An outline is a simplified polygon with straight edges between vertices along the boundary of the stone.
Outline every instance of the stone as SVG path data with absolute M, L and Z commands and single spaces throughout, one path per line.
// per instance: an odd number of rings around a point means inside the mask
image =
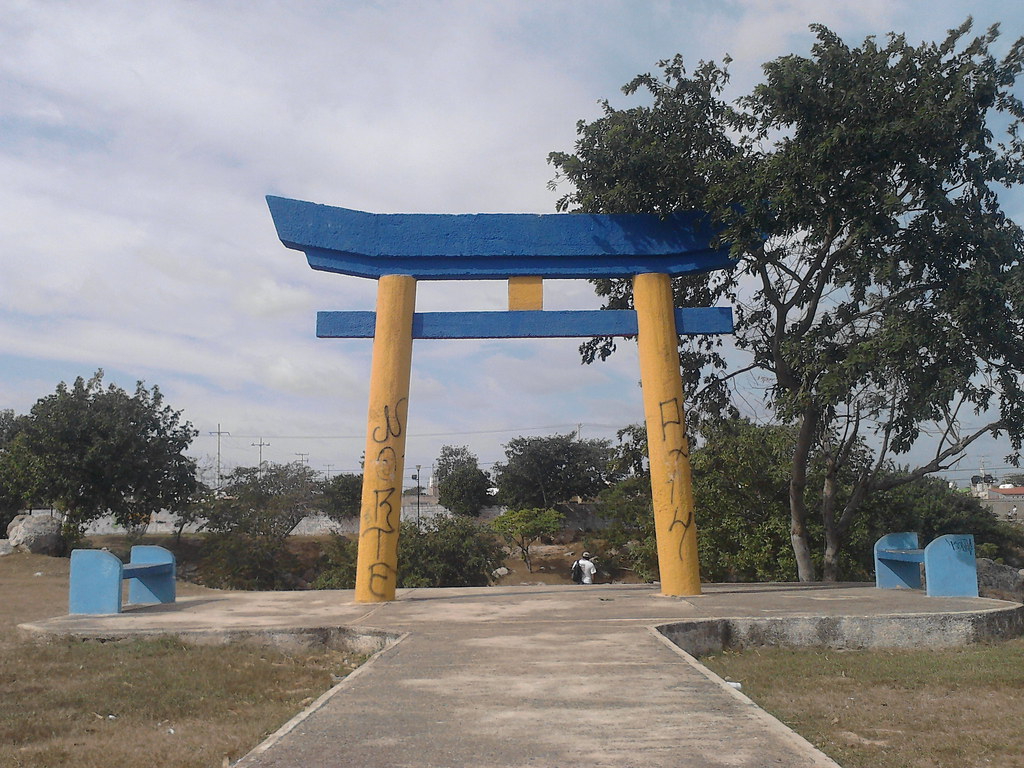
M 13 553 L 14 549 L 9 540 L 7 539 L 0 539 L 0 557 L 8 555 Z
M 506 576 L 510 573 L 509 569 L 503 566 L 502 566 L 492 571 L 492 577 L 496 579 Z
M 29 553 L 56 556 L 63 553 L 63 540 L 61 536 L 61 523 L 59 519 L 47 516 L 36 516 L 23 514 L 15 517 L 8 526 L 7 530 L 9 542 L 15 550 Z
M 987 558 L 977 558 L 977 570 L 980 596 L 1017 602 L 1024 602 L 1024 571 L 1008 566 L 997 563 Z

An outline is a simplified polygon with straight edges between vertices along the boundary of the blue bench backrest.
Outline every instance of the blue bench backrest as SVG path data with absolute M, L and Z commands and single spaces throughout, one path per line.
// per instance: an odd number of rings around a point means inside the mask
M 876 543 L 874 549 L 876 573 L 876 587 L 881 588 L 922 588 L 920 563 L 924 562 L 928 596 L 978 597 L 977 569 L 974 537 L 970 534 L 947 534 L 936 538 L 922 550 L 918 549 L 918 534 L 913 532 L 901 532 L 884 535 Z M 891 551 L 917 550 L 912 554 L 893 554 Z
M 948 534 L 939 537 L 929 543 L 925 550 L 925 562 L 927 585 L 927 591 L 930 596 L 951 596 L 978 597 L 977 565 L 974 538 L 972 534 Z

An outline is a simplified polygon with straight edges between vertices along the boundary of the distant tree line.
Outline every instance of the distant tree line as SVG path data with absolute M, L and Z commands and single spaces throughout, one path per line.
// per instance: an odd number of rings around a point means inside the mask
M 710 582 L 796 581 L 799 568 L 791 545 L 789 468 L 798 437 L 795 426 L 759 425 L 742 418 L 703 422 L 691 454 L 702 580 Z M 884 534 L 896 531 L 918 531 L 924 542 L 944 533 L 970 533 L 975 536 L 979 555 L 1002 560 L 1018 567 L 1024 564 L 1024 529 L 998 520 L 977 498 L 952 488 L 941 478 L 917 477 L 872 495 L 853 525 L 839 561 L 837 575 L 840 580 L 859 581 L 873 579 L 873 543 Z M 650 580 L 658 577 L 649 473 L 646 464 L 646 433 L 643 426 L 635 425 L 620 431 L 619 463 L 629 469 L 627 476 L 601 493 L 602 513 L 612 522 L 603 542 L 619 562 Z M 806 503 L 811 503 L 828 476 L 827 453 L 811 454 Z M 841 501 L 854 491 L 859 464 L 872 461 L 866 445 L 831 492 Z M 826 534 L 823 526 L 810 524 L 809 540 L 813 546 L 822 544 Z M 901 478 L 908 470 L 891 464 L 884 475 Z
M 300 462 L 235 468 L 214 488 L 197 480 L 195 461 L 184 453 L 197 431 L 164 401 L 159 388 L 138 383 L 134 394 L 104 383 L 102 370 L 88 380 L 79 379 L 40 399 L 26 416 L 0 410 L 0 524 L 31 503 L 50 503 L 64 514 L 65 535 L 72 545 L 91 521 L 108 513 L 127 530 L 144 527 L 154 512 L 165 508 L 178 515 L 178 539 L 188 523 L 203 530 L 203 581 L 213 586 L 266 589 L 295 588 L 300 565 L 288 539 L 302 518 L 317 512 L 339 522 L 359 516 L 362 476 L 344 473 L 326 480 Z M 514 438 L 505 445 L 505 456 L 488 475 L 467 446 L 443 446 L 435 464 L 440 499 L 454 515 L 402 526 L 399 583 L 404 586 L 486 584 L 501 561 L 500 540 L 531 567 L 531 545 L 559 533 L 572 500 L 590 501 L 609 526 L 588 533 L 588 545 L 607 570 L 626 568 L 651 581 L 658 576 L 645 428 L 632 424 L 619 431 L 617 445 L 605 440 L 581 440 L 574 434 Z M 702 576 L 707 581 L 793 581 L 800 574 L 791 539 L 791 460 L 800 438 L 797 425 L 760 425 L 741 418 L 703 419 L 693 436 L 692 462 Z M 997 521 L 977 500 L 936 479 L 916 477 L 869 496 L 849 533 L 835 572 L 840 579 L 862 580 L 872 575 L 871 546 L 882 533 L 914 529 L 926 540 L 943 533 L 974 533 L 979 553 L 1020 565 L 1024 542 L 1021 528 Z M 856 491 L 858 476 L 875 459 L 863 441 L 854 445 L 841 473 L 831 471 L 827 450 L 809 454 L 805 505 L 830 482 L 829 495 L 840 504 Z M 354 576 L 356 541 L 340 535 L 325 550 L 310 579 L 325 587 L 348 584 Z M 473 519 L 483 507 L 494 502 L 506 510 L 487 527 Z M 808 540 L 816 546 L 827 534 L 825 527 L 809 523 Z M 889 464 L 881 476 L 901 478 L 908 470 Z

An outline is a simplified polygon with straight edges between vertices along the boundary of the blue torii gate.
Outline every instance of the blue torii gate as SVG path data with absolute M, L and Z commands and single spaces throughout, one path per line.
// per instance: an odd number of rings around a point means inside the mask
M 713 246 L 716 229 L 702 212 L 682 212 L 663 218 L 652 215 L 533 214 L 373 214 L 268 195 L 267 201 L 280 239 L 288 247 L 305 252 L 311 268 L 378 280 L 377 311 L 318 312 L 317 335 L 323 338 L 374 338 L 355 600 L 373 602 L 395 599 L 399 503 L 403 475 L 412 345 L 412 339 L 637 336 L 648 439 L 662 593 L 670 595 L 700 595 L 692 489 L 677 345 L 679 335 L 732 333 L 732 314 L 729 308 L 673 308 L 672 276 L 732 267 L 727 247 Z M 415 313 L 415 288 L 417 280 L 475 280 L 500 279 L 509 281 L 509 311 Z M 543 311 L 543 278 L 632 278 L 635 310 Z

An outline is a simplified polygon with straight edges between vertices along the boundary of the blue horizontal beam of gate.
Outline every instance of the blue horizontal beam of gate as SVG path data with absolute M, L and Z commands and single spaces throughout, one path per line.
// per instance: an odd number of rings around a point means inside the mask
M 568 337 L 632 336 L 637 334 L 637 320 L 635 310 L 559 311 L 542 310 L 521 311 L 415 313 L 413 321 L 413 339 L 555 338 Z M 321 338 L 373 338 L 376 313 L 371 311 L 323 311 L 317 313 L 317 336 Z M 729 334 L 733 331 L 732 309 L 725 307 L 681 308 L 675 310 L 676 330 L 679 335 Z
M 663 217 L 652 214 L 375 214 L 268 195 L 267 202 L 282 244 L 305 253 L 312 269 L 370 278 L 393 274 L 409 275 L 419 280 L 478 280 L 528 276 L 550 278 L 624 278 L 643 273 L 690 274 L 732 267 L 728 245 L 716 242 L 721 229 L 702 211 L 676 212 Z

